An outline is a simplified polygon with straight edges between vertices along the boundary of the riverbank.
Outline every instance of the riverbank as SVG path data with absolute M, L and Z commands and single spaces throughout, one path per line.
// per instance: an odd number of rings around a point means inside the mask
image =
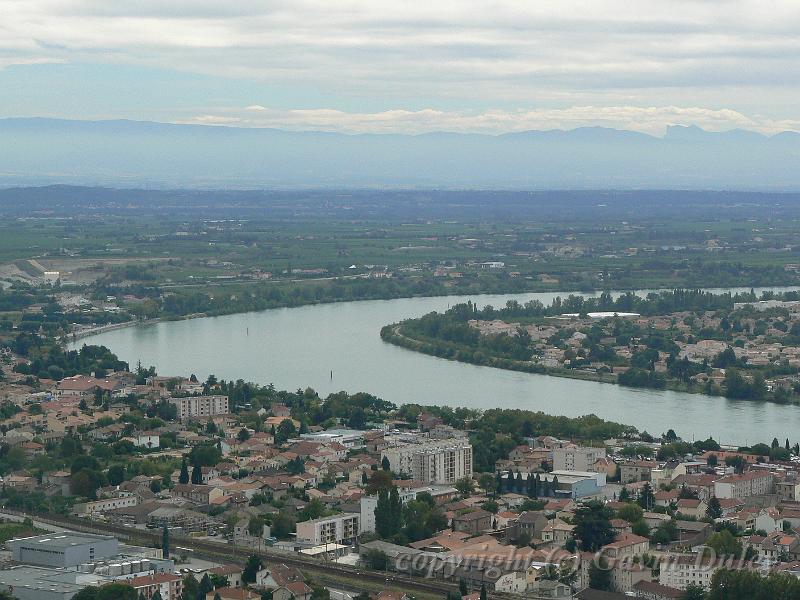
M 721 398 L 725 398 L 723 393 L 711 393 L 712 391 L 722 392 L 719 386 L 712 388 L 690 385 L 670 379 L 665 379 L 663 387 L 627 386 L 620 384 L 616 373 L 598 372 L 576 369 L 562 369 L 549 367 L 529 361 L 522 361 L 505 358 L 493 357 L 483 354 L 476 360 L 476 353 L 466 352 L 454 346 L 444 346 L 440 343 L 434 344 L 408 336 L 402 332 L 402 322 L 384 326 L 379 334 L 383 341 L 400 347 L 427 355 L 463 363 L 500 369 L 563 378 L 609 384 L 630 389 L 646 389 L 663 390 Z M 777 402 L 770 396 L 753 402 L 768 402 L 773 404 L 798 406 L 799 402 Z
M 400 278 L 370 279 L 333 277 L 324 280 L 316 279 L 284 281 L 278 280 L 255 283 L 236 282 L 232 283 L 195 284 L 189 286 L 169 286 L 170 294 L 156 300 L 154 309 L 140 318 L 151 319 L 178 320 L 196 315 L 219 316 L 283 308 L 294 308 L 334 303 L 417 298 L 434 298 L 452 296 L 486 296 L 532 294 L 556 294 L 564 298 L 571 296 L 594 297 L 604 293 L 618 294 L 623 292 L 646 293 L 652 291 L 679 289 L 701 289 L 683 282 L 664 281 L 660 279 L 644 280 L 635 288 L 585 287 L 565 287 L 561 284 L 519 279 L 493 280 L 447 280 L 423 278 Z M 747 291 L 746 287 L 714 288 Z M 798 289 L 795 287 L 775 287 L 762 289 Z M 130 311 L 135 314 L 136 309 L 131 306 Z
M 487 410 L 500 407 L 576 417 L 592 413 L 611 421 L 630 424 L 641 430 L 661 433 L 671 426 L 687 439 L 710 435 L 724 443 L 742 445 L 771 436 L 794 438 L 800 426 L 798 406 L 736 400 L 705 395 L 611 385 L 577 379 L 486 368 L 452 360 L 440 360 L 384 342 L 379 335 L 382 326 L 446 309 L 471 298 L 452 297 L 330 303 L 285 310 L 270 310 L 187 320 L 165 320 L 146 327 L 128 327 L 80 340 L 69 349 L 78 349 L 82 343 L 104 345 L 131 365 L 155 366 L 160 375 L 195 374 L 200 381 L 212 374 L 218 379 L 251 381 L 281 389 L 313 388 L 322 396 L 344 390 L 366 392 L 398 405 L 413 403 Z M 533 299 L 549 304 L 557 294 L 528 294 L 470 297 L 482 305 L 504 306 L 509 300 L 523 303 Z
M 194 319 L 214 316 L 203 313 L 199 313 L 178 317 L 160 317 L 148 319 L 138 319 L 117 323 L 88 328 L 77 331 L 73 331 L 62 337 L 62 342 L 69 344 L 81 339 L 98 335 L 109 332 L 132 327 L 153 325 L 162 322 Z

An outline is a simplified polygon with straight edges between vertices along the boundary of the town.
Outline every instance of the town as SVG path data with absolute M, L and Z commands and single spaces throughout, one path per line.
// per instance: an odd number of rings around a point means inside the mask
M 107 370 L 40 381 L 36 392 L 28 384 L 24 359 L 5 352 L 0 458 L 6 555 L 0 574 L 0 585 L 20 600 L 101 598 L 110 593 L 161 600 L 213 600 L 358 598 L 385 600 L 434 597 L 505 598 L 701 598 L 740 579 L 767 585 L 797 586 L 800 581 L 800 450 L 792 439 L 745 447 L 722 447 L 712 439 L 686 443 L 670 428 L 657 438 L 627 426 L 596 420 L 553 418 L 523 411 L 473 411 L 406 405 L 399 408 L 367 394 L 334 394 L 322 400 L 313 390 L 282 392 L 270 387 L 177 375 L 164 376 L 139 366 L 131 373 L 104 348 L 86 346 L 66 354 L 74 361 L 103 363 Z M 339 579 L 325 578 L 334 569 Z

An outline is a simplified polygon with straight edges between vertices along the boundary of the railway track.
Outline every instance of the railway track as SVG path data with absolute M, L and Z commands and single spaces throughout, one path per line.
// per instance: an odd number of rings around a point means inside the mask
M 407 592 L 433 594 L 442 598 L 450 591 L 458 591 L 458 585 L 451 582 L 437 579 L 433 580 L 390 572 L 372 571 L 340 564 L 320 561 L 277 550 L 244 548 L 218 542 L 213 542 L 180 535 L 171 535 L 172 545 L 190 549 L 196 556 L 244 566 L 250 555 L 256 555 L 265 563 L 276 563 L 285 564 L 313 574 L 319 583 L 334 582 L 331 578 L 349 579 L 354 582 L 369 582 L 374 587 L 395 587 Z M 50 514 L 24 513 L 3 509 L 8 513 L 23 517 L 29 517 L 37 521 L 86 533 L 113 534 L 123 541 L 148 545 L 160 545 L 162 537 L 161 530 L 144 530 Z

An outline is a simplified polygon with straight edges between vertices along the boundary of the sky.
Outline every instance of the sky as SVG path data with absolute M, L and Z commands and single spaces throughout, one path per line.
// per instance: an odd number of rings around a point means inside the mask
M 696 125 L 714 131 L 742 128 L 768 133 L 800 129 L 800 7 L 797 0 L 512 0 L 391 0 L 134 0 L 0 0 L 0 117 L 48 117 L 78 119 L 129 119 L 355 133 L 421 133 L 429 131 L 500 133 L 533 129 L 570 129 L 582 126 L 606 126 L 662 135 L 669 124 Z

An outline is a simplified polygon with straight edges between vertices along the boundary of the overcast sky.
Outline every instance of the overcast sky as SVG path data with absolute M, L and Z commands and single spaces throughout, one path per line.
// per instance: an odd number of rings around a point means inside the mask
M 358 132 L 419 132 L 439 130 L 499 133 L 508 131 L 600 125 L 662 134 L 668 124 L 695 124 L 714 131 L 742 127 L 770 133 L 800 127 L 800 5 L 797 0 L 627 0 L 512 0 L 481 1 L 289 0 L 0 0 L 0 116 L 45 116 L 88 119 L 115 118 Z

